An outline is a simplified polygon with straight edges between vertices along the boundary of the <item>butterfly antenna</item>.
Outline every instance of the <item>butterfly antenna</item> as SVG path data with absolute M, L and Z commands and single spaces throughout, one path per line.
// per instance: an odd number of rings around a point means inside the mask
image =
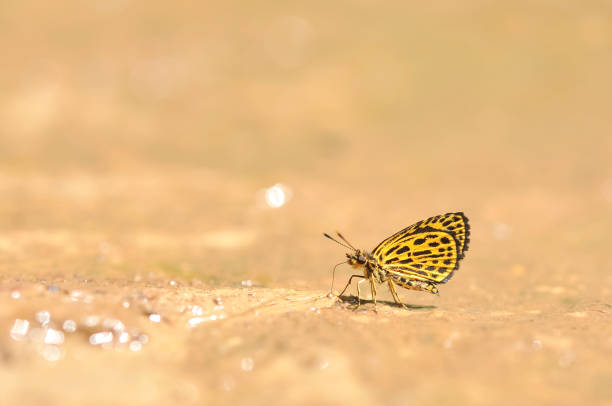
M 328 238 L 342 246 L 349 249 L 354 250 L 356 249 L 349 244 L 347 247 L 347 245 L 340 242 L 332 237 L 328 234 L 327 233 L 323 233 L 324 236 Z
M 333 290 L 335 275 L 335 271 L 338 266 L 343 264 L 348 263 L 348 261 L 344 261 L 335 265 L 332 272 L 332 281 L 330 291 L 330 292 L 333 296 Z
M 336 231 L 336 234 L 345 242 L 354 250 L 356 251 L 358 250 L 354 247 L 352 245 L 340 232 Z

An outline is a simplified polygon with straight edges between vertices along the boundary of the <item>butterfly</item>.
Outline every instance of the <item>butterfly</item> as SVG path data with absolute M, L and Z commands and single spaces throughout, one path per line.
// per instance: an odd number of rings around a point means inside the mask
M 376 284 L 387 283 L 389 289 L 395 302 L 405 307 L 397 294 L 396 285 L 407 289 L 424 291 L 439 295 L 437 285 L 447 282 L 458 268 L 468 248 L 470 232 L 468 219 L 461 211 L 435 216 L 418 222 L 401 230 L 382 241 L 370 252 L 357 249 L 338 232 L 338 236 L 344 243 L 338 241 L 325 232 L 324 236 L 353 251 L 346 254 L 347 260 L 337 265 L 347 263 L 356 268 L 363 268 L 363 275 L 352 275 L 342 292 L 338 296 L 342 295 L 350 285 L 353 278 L 362 278 L 357 287 L 358 308 L 360 304 L 360 282 L 369 281 L 373 300 L 376 306 Z

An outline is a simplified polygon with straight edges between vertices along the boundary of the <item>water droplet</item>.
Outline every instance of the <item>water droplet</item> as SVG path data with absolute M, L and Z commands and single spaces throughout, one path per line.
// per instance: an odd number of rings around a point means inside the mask
M 215 297 L 213 300 L 213 302 L 217 305 L 222 305 L 222 298 L 220 297 Z
M 254 360 L 250 357 L 246 357 L 241 360 L 241 369 L 244 371 L 249 372 L 253 370 L 254 366 Z
M 102 327 L 106 329 L 111 329 L 115 331 L 116 332 L 120 332 L 124 330 L 125 326 L 120 320 L 111 318 L 106 318 L 108 319 L 104 319 L 102 323 Z
M 195 305 L 194 305 L 191 310 L 193 315 L 197 316 L 201 316 L 203 314 L 203 310 L 202 307 Z
M 48 324 L 50 321 L 50 313 L 47 311 L 40 311 L 36 313 L 35 317 L 38 322 L 42 325 L 44 326 Z
M 21 293 L 19 291 L 15 290 L 11 292 L 11 298 L 13 299 L 17 299 L 21 298 Z
M 79 290 L 75 290 L 70 293 L 70 297 L 72 301 L 79 301 L 83 296 L 83 291 Z
M 127 308 L 131 307 L 129 306 L 131 305 L 129 300 L 125 299 L 122 302 L 122 306 L 127 309 Z
M 176 281 L 172 280 L 170 282 L 169 280 L 169 285 L 172 286 L 176 286 Z
M 110 343 L 113 341 L 113 333 L 111 332 L 101 332 L 93 334 L 89 337 L 89 340 L 90 344 L 95 345 Z
M 314 361 L 314 366 L 319 369 L 323 370 L 328 368 L 330 364 L 329 360 L 326 358 L 321 357 L 317 357 Z
M 161 321 L 161 315 L 156 313 L 153 313 L 149 315 L 149 320 L 153 322 L 158 323 Z
M 126 332 L 121 332 L 119 336 L 119 342 L 123 344 L 128 342 L 130 339 L 130 335 Z
M 61 345 L 64 341 L 64 334 L 62 331 L 49 328 L 46 332 L 44 340 L 44 344 Z
M 44 359 L 50 362 L 54 362 L 60 360 L 62 356 L 62 352 L 60 348 L 54 345 L 48 345 L 43 348 L 43 349 L 41 353 Z
M 129 347 L 131 351 L 136 352 L 140 351 L 142 348 L 142 343 L 139 341 L 132 341 L 131 343 L 130 341 Z
M 75 321 L 71 320 L 65 320 L 62 327 L 65 332 L 71 333 L 76 331 L 77 327 L 77 325 Z
M 100 321 L 100 317 L 96 315 L 89 315 L 83 320 L 83 324 L 88 327 L 93 327 L 97 326 Z
M 244 287 L 251 287 L 253 286 L 253 282 L 250 280 L 245 280 L 241 281 L 241 286 Z
M 24 341 L 28 333 L 29 327 L 29 320 L 16 319 L 10 331 L 10 335 L 14 340 L 19 341 Z
M 532 348 L 537 351 L 541 350 L 542 348 L 542 342 L 539 340 L 533 340 L 532 344 Z
M 268 207 L 273 208 L 279 208 L 285 205 L 291 198 L 292 194 L 291 189 L 279 183 L 268 188 L 264 190 L 264 197 L 265 203 Z
M 190 319 L 189 318 L 188 325 L 190 327 L 194 327 L 201 323 L 205 321 L 206 319 L 202 317 L 195 317 Z

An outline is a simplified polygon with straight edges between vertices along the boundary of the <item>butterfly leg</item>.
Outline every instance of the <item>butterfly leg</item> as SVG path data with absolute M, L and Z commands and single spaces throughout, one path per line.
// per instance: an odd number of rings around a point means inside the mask
M 369 279 L 370 283 L 372 299 L 374 303 L 374 311 L 377 312 L 376 308 L 377 306 L 377 301 L 376 297 L 377 293 L 375 284 L 373 279 L 371 278 Z
M 343 292 L 339 293 L 338 297 L 343 295 L 346 290 L 350 285 L 352 281 L 353 278 L 355 277 L 362 278 L 366 278 L 362 275 L 360 275 L 354 274 L 356 275 L 351 275 L 351 276 L 348 281 L 346 285 L 342 291 Z
M 396 303 L 401 305 L 404 309 L 407 309 L 407 307 L 400 299 L 394 284 L 391 278 L 389 278 L 388 281 L 388 286 L 393 298 Z
M 365 279 L 363 279 L 357 283 L 357 294 L 358 304 L 355 310 L 358 310 L 360 306 L 360 289 L 359 285 L 365 281 L 366 279 L 364 278 L 366 277 L 360 276 Z

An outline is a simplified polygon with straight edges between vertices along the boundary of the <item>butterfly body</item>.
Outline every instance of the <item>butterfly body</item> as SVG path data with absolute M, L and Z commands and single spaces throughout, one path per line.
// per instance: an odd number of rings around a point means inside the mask
M 356 269 L 363 268 L 364 277 L 368 279 L 373 279 L 377 283 L 383 283 L 387 278 L 387 274 L 382 268 L 372 254 L 366 251 L 360 250 L 356 250 L 355 252 L 346 254 L 348 261 L 346 261 Z
M 373 299 L 376 304 L 376 284 L 387 283 L 394 300 L 401 304 L 395 288 L 398 285 L 407 289 L 426 291 L 433 294 L 438 294 L 437 285 L 447 282 L 458 268 L 459 263 L 468 247 L 469 239 L 469 226 L 467 217 L 460 211 L 432 217 L 409 226 L 384 240 L 370 252 L 354 248 L 339 232 L 338 236 L 349 245 L 342 244 L 325 233 L 325 236 L 352 250 L 347 256 L 347 263 L 356 268 L 363 268 L 363 275 L 352 275 L 341 295 L 350 284 L 353 277 L 363 278 L 357 285 L 359 301 L 359 284 L 369 280 Z
M 347 253 L 348 263 L 357 269 L 363 268 L 364 279 L 370 280 L 377 284 L 382 284 L 390 281 L 406 288 L 416 290 L 424 290 L 438 295 L 438 289 L 432 284 L 413 276 L 412 280 L 402 277 L 400 273 L 385 269 L 371 253 L 362 250 L 358 250 L 353 253 Z

